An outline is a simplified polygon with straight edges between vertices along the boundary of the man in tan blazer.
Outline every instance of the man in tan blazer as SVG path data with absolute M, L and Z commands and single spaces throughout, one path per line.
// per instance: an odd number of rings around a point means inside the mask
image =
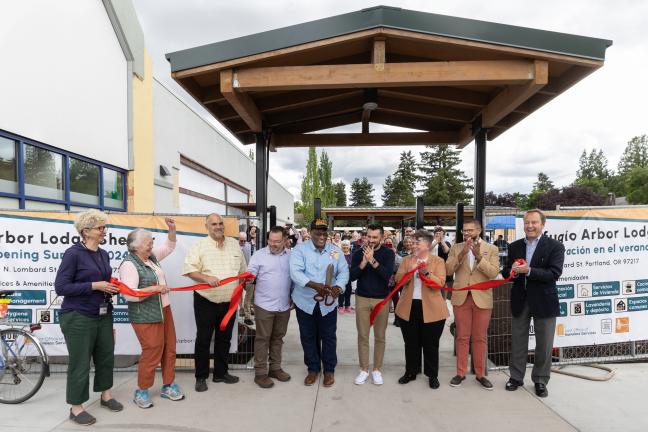
M 493 386 L 485 376 L 487 331 L 493 306 L 492 288 L 487 290 L 473 290 L 453 292 L 451 302 L 453 306 L 456 328 L 456 351 L 457 375 L 449 382 L 452 387 L 459 387 L 465 378 L 469 347 L 469 342 L 472 336 L 472 358 L 477 380 L 484 389 L 492 390 Z M 447 274 L 454 274 L 454 288 L 460 288 L 477 283 L 495 279 L 499 272 L 499 265 L 498 248 L 482 240 L 480 236 L 482 230 L 481 223 L 476 220 L 467 220 L 463 226 L 464 242 L 452 245 L 446 265 Z

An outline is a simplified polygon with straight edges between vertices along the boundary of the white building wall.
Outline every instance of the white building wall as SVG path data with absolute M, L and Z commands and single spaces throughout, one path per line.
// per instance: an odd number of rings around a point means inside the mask
M 204 120 L 156 80 L 153 85 L 154 158 L 155 168 L 155 212 L 184 212 L 182 208 L 173 205 L 173 191 L 167 187 L 173 181 L 171 177 L 161 177 L 158 166 L 164 165 L 172 171 L 178 170 L 181 179 L 183 168 L 180 164 L 180 154 L 202 165 L 221 176 L 250 190 L 255 198 L 255 163 L 241 150 L 225 138 L 213 127 Z M 269 197 L 268 204 L 277 206 L 277 222 L 284 223 L 288 217 L 294 221 L 293 195 L 270 176 L 268 191 Z M 193 204 L 191 208 L 192 213 L 196 208 Z M 207 207 L 202 213 L 211 211 Z
M 0 83 L 0 128 L 56 147 L 123 168 L 128 168 L 128 133 L 127 86 L 128 74 L 126 61 L 102 2 L 98 0 L 31 0 L 27 1 L 8 1 L 0 3 L 0 51 L 3 61 Z

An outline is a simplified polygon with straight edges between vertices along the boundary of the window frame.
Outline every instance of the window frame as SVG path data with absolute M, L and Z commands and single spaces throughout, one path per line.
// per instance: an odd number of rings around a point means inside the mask
M 13 198 L 18 199 L 20 209 L 26 209 L 26 201 L 34 201 L 61 204 L 69 211 L 71 207 L 97 208 L 101 210 L 106 210 L 118 212 L 127 212 L 127 170 L 105 163 L 95 160 L 30 139 L 0 129 L 0 136 L 7 139 L 12 140 L 16 143 L 17 151 L 16 159 L 17 167 L 18 194 L 12 193 L 0 192 L 1 197 Z M 26 195 L 25 190 L 24 153 L 26 144 L 63 156 L 63 162 L 64 200 L 62 200 Z M 70 157 L 99 167 L 99 205 L 95 205 L 73 201 L 70 196 Z M 108 169 L 122 174 L 123 208 L 106 206 L 104 200 L 104 169 Z

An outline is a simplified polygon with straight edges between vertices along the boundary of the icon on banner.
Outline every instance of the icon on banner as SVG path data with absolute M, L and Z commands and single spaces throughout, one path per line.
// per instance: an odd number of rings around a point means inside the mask
M 577 284 L 577 293 L 578 297 L 582 298 L 591 297 L 592 295 L 592 284 Z
M 62 305 L 63 299 L 63 297 L 57 295 L 55 290 L 50 290 L 50 303 L 53 305 Z
M 618 298 L 614 300 L 615 307 L 615 311 L 618 312 L 626 312 L 627 310 L 627 303 L 626 299 L 622 298 Z
M 583 302 L 578 301 L 580 302 L 571 302 L 571 315 L 575 316 L 584 315 L 584 306 Z
M 628 333 L 630 330 L 629 321 L 629 317 L 617 317 L 616 320 L 615 333 Z
M 39 322 L 42 323 L 48 324 L 53 322 L 52 315 L 52 311 L 50 310 L 43 310 L 39 309 L 38 311 L 37 309 L 37 314 Z
M 628 295 L 635 294 L 636 292 L 635 287 L 636 289 L 635 282 L 636 281 L 623 281 L 622 285 L 623 293 L 624 294 Z
M 564 324 L 561 323 L 556 326 L 556 332 L 558 336 L 564 336 L 565 334 L 565 328 Z
M 601 320 L 601 333 L 604 334 L 611 334 L 612 332 L 612 319 L 608 318 Z

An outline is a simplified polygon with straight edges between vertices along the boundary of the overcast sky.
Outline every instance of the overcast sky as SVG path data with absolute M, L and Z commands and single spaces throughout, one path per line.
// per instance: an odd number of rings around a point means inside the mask
M 627 142 L 631 137 L 648 133 L 648 1 L 638 0 L 543 0 L 462 1 L 458 0 L 393 0 L 384 4 L 402 8 L 614 40 L 608 49 L 604 66 L 487 145 L 487 191 L 529 193 L 539 171 L 545 172 L 560 187 L 574 181 L 579 156 L 584 149 L 602 148 L 609 160 L 609 167 L 615 169 Z M 301 1 L 279 0 L 268 1 L 246 0 L 229 1 L 213 0 L 133 0 L 145 35 L 147 48 L 153 60 L 156 77 L 222 131 L 226 131 L 171 79 L 169 65 L 163 54 L 170 52 L 380 5 L 377 1 L 351 0 Z M 366 176 L 376 186 L 376 202 L 380 202 L 384 178 L 395 170 L 403 147 L 372 147 L 352 149 L 325 148 L 333 162 L 333 181 L 343 180 L 349 186 L 354 177 Z M 308 149 L 281 149 L 270 156 L 270 174 L 291 191 L 297 200 Z M 462 168 L 469 177 L 473 176 L 474 143 L 462 150 Z M 373 127 L 372 130 L 386 131 L 391 129 Z M 417 153 L 424 148 L 414 148 Z

